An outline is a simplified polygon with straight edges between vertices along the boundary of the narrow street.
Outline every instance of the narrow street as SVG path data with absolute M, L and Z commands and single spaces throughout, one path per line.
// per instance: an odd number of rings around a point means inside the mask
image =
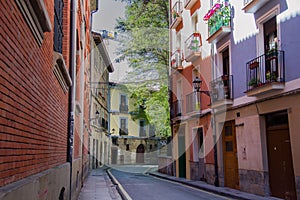
M 170 199 L 175 200 L 180 200 L 184 199 L 195 200 L 203 199 L 207 200 L 230 199 L 230 198 L 218 195 L 198 189 L 183 185 L 183 184 L 172 182 L 158 178 L 153 177 L 145 174 L 141 172 L 135 173 L 139 171 L 132 167 L 132 172 L 129 172 L 129 170 L 125 170 L 111 169 L 111 172 L 115 178 L 116 178 L 126 191 L 133 200 L 137 200 L 141 199 L 145 200 L 162 199 L 166 200 Z

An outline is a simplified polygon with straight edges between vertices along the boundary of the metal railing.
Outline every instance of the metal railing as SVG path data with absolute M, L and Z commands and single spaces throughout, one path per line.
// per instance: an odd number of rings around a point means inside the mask
M 122 113 L 128 113 L 128 105 L 122 105 L 120 104 L 119 108 L 119 112 Z
M 214 12 L 208 20 L 208 27 L 209 37 L 219 30 L 221 27 L 226 26 L 230 27 L 231 25 L 231 6 L 228 4 L 217 4 L 208 12 Z M 218 5 L 217 7 L 215 6 Z
M 128 129 L 123 129 L 119 128 L 119 134 L 120 136 L 124 135 L 128 135 Z
M 219 101 L 228 99 L 231 100 L 233 99 L 233 76 L 231 75 L 224 75 L 210 82 L 211 94 L 211 99 L 212 103 Z
M 195 111 L 200 111 L 200 104 L 201 106 L 200 99 L 200 93 L 198 92 L 193 92 L 187 95 L 186 96 L 186 111 L 187 113 Z
M 274 50 L 272 50 L 267 53 L 253 59 L 246 63 L 247 89 L 247 91 L 271 82 L 284 82 L 285 80 L 285 70 L 284 51 Z
M 183 101 L 184 100 L 177 100 L 173 102 L 173 107 L 172 105 L 174 115 L 172 116 L 175 117 L 180 116 L 182 115 Z
M 188 56 L 194 53 L 200 53 L 200 48 L 202 45 L 201 34 L 199 33 L 195 33 L 191 34 L 185 42 L 185 52 L 187 56 Z
M 183 9 L 182 3 L 181 1 L 177 1 L 172 8 L 171 13 L 171 21 L 170 25 L 171 24 L 175 21 L 178 16 L 179 18 Z
M 172 68 L 177 69 L 178 67 L 182 67 L 182 57 L 181 50 L 176 50 L 171 56 L 171 66 Z

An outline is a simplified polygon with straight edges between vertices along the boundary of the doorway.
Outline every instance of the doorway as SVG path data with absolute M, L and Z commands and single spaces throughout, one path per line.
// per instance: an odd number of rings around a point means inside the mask
M 292 155 L 290 141 L 288 121 L 288 115 L 286 111 L 282 112 L 279 112 L 266 115 L 266 123 L 267 145 L 268 160 L 269 172 L 269 179 L 271 195 L 280 198 L 292 200 L 296 200 L 295 178 L 294 175 Z
M 222 141 L 223 151 L 224 171 L 225 187 L 231 187 L 229 188 L 239 189 L 239 179 L 238 166 L 237 151 L 236 136 L 235 125 L 235 121 L 228 121 L 224 123 L 224 124 L 222 132 Z
M 179 177 L 181 177 L 185 178 L 186 176 L 186 156 L 185 139 L 185 126 L 180 126 L 179 130 L 178 131 L 178 153 L 179 171 Z
M 144 163 L 144 153 L 145 151 L 144 146 L 145 145 L 141 144 L 137 147 L 136 154 L 136 163 Z

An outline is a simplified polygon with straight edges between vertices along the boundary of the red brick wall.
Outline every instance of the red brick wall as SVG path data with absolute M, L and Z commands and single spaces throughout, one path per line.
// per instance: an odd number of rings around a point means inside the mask
M 14 1 L 6 1 L 2 0 L 0 3 L 0 98 L 0 187 L 7 184 L 66 162 L 67 148 L 68 95 L 64 93 L 57 80 L 53 72 L 52 60 L 53 56 L 53 32 L 45 33 L 42 46 L 39 47 L 30 30 L 27 24 Z M 63 53 L 67 67 L 69 62 L 69 38 L 69 16 L 64 17 L 65 33 Z M 53 29 L 53 1 L 44 1 L 46 5 Z M 69 3 L 65 1 L 65 16 L 69 11 Z

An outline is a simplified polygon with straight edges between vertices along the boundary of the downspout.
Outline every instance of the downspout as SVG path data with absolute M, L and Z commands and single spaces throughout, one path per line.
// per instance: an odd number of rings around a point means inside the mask
M 98 10 L 98 0 L 96 0 L 96 8 L 93 10 L 91 10 L 90 21 L 90 26 L 89 26 L 91 30 L 90 33 L 90 90 L 90 102 L 92 102 L 93 97 L 92 95 L 92 91 L 93 87 L 92 83 L 94 80 L 92 76 L 93 75 L 94 61 L 94 40 L 92 32 L 93 28 L 93 14 L 97 12 Z M 89 156 L 88 165 L 90 169 L 91 162 L 90 164 L 91 156 L 90 145 L 88 146 Z M 92 118 L 92 112 L 91 114 L 93 104 L 94 103 L 90 103 L 89 112 L 89 117 Z M 88 141 L 89 139 L 88 144 L 90 140 L 90 135 L 89 134 Z M 90 125 L 90 119 L 89 121 L 89 127 Z
M 67 160 L 70 164 L 70 180 L 69 199 L 71 200 L 72 198 L 72 173 L 73 167 L 72 169 L 73 155 L 73 150 L 74 128 L 74 120 L 75 104 L 76 74 L 75 64 L 76 60 L 75 59 L 76 53 L 75 48 L 76 50 L 76 29 L 75 25 L 76 17 L 76 0 L 71 0 L 70 19 L 70 26 L 71 24 L 70 31 L 70 67 L 69 67 L 72 84 L 69 90 L 69 106 L 68 127 L 68 135 L 67 152 L 68 150 L 67 156 Z
M 215 109 L 212 109 L 212 117 L 213 131 L 214 151 L 214 166 L 215 176 L 214 185 L 218 187 L 219 185 L 219 179 L 218 166 L 217 145 L 218 141 L 217 139 L 216 126 L 215 113 Z M 212 79 L 214 79 L 215 75 L 215 46 L 216 45 L 212 44 L 211 52 L 212 60 Z

